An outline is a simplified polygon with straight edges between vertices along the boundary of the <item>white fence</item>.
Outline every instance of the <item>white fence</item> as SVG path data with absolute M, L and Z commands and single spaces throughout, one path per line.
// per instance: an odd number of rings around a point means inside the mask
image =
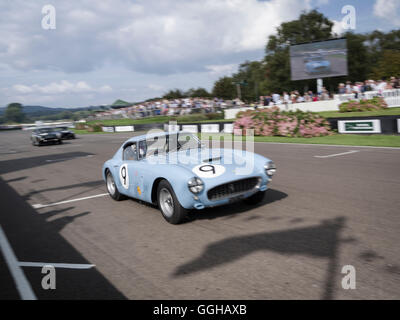
M 385 101 L 388 105 L 388 107 L 400 107 L 400 89 L 393 89 L 391 90 L 385 90 L 381 92 L 377 91 L 368 91 L 363 93 L 359 95 L 359 98 L 367 99 L 371 99 L 375 97 L 383 97 Z M 358 100 L 355 98 L 355 94 L 343 94 L 339 95 L 335 95 L 333 99 L 338 100 L 341 102 L 345 102 L 351 100 Z

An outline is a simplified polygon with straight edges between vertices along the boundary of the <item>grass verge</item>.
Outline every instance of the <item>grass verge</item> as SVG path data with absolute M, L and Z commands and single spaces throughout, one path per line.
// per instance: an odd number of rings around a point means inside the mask
M 380 110 L 373 111 L 353 112 L 344 112 L 332 111 L 316 112 L 320 115 L 326 118 L 354 117 L 375 116 L 385 116 L 396 115 L 400 115 L 400 107 L 394 107 L 396 108 L 391 108 Z
M 333 134 L 335 135 L 321 137 L 305 138 L 278 137 L 272 136 L 274 137 L 255 136 L 254 139 L 255 142 L 263 142 L 286 143 L 315 144 L 339 145 L 368 146 L 395 147 L 400 147 L 400 135 L 383 135 L 379 134 L 373 135 L 342 134 Z M 218 135 L 228 139 L 232 139 L 233 136 L 230 134 L 222 134 Z M 219 134 L 213 134 L 216 136 Z M 242 137 L 243 139 L 246 137 Z

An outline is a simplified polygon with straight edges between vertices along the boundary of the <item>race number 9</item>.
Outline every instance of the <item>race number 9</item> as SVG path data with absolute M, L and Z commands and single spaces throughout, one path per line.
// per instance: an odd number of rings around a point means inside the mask
M 120 178 L 121 184 L 125 189 L 128 189 L 129 187 L 129 180 L 128 169 L 127 164 L 123 164 L 120 168 L 119 174 Z
M 225 172 L 225 167 L 221 165 L 211 164 L 202 164 L 193 168 L 192 171 L 194 173 L 198 176 L 204 178 L 213 178 L 217 177 L 221 175 Z

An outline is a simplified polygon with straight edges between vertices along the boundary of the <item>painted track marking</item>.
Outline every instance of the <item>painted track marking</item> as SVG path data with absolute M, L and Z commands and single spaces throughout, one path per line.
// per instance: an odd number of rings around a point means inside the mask
M 323 156 L 313 156 L 316 158 L 327 158 L 339 156 L 344 155 L 355 153 L 360 152 L 357 150 L 351 150 L 351 151 L 340 153 L 334 154 Z
M 37 300 L 37 299 L 27 279 L 26 278 L 12 249 L 0 225 L 0 247 L 15 283 L 18 291 L 20 295 L 23 300 Z
M 77 269 L 89 269 L 95 267 L 95 265 L 91 264 L 76 264 L 56 263 L 51 263 L 33 262 L 18 262 L 18 265 L 22 267 L 37 267 L 52 266 L 55 268 Z
M 79 198 L 68 200 L 58 202 L 47 204 L 35 204 L 31 206 L 35 209 L 39 209 L 47 207 L 54 206 L 67 203 L 79 201 L 85 200 L 93 198 L 101 197 L 109 195 L 108 193 L 104 193 L 102 194 L 98 194 L 96 195 Z

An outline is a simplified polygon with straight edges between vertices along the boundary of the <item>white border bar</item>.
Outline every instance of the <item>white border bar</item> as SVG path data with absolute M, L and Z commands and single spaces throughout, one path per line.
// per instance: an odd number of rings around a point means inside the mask
M 14 280 L 18 291 L 20 295 L 23 300 L 37 300 L 37 299 L 30 285 L 23 272 L 9 243 L 3 230 L 0 225 L 0 247 L 7 264 L 9 268 L 11 274 Z

